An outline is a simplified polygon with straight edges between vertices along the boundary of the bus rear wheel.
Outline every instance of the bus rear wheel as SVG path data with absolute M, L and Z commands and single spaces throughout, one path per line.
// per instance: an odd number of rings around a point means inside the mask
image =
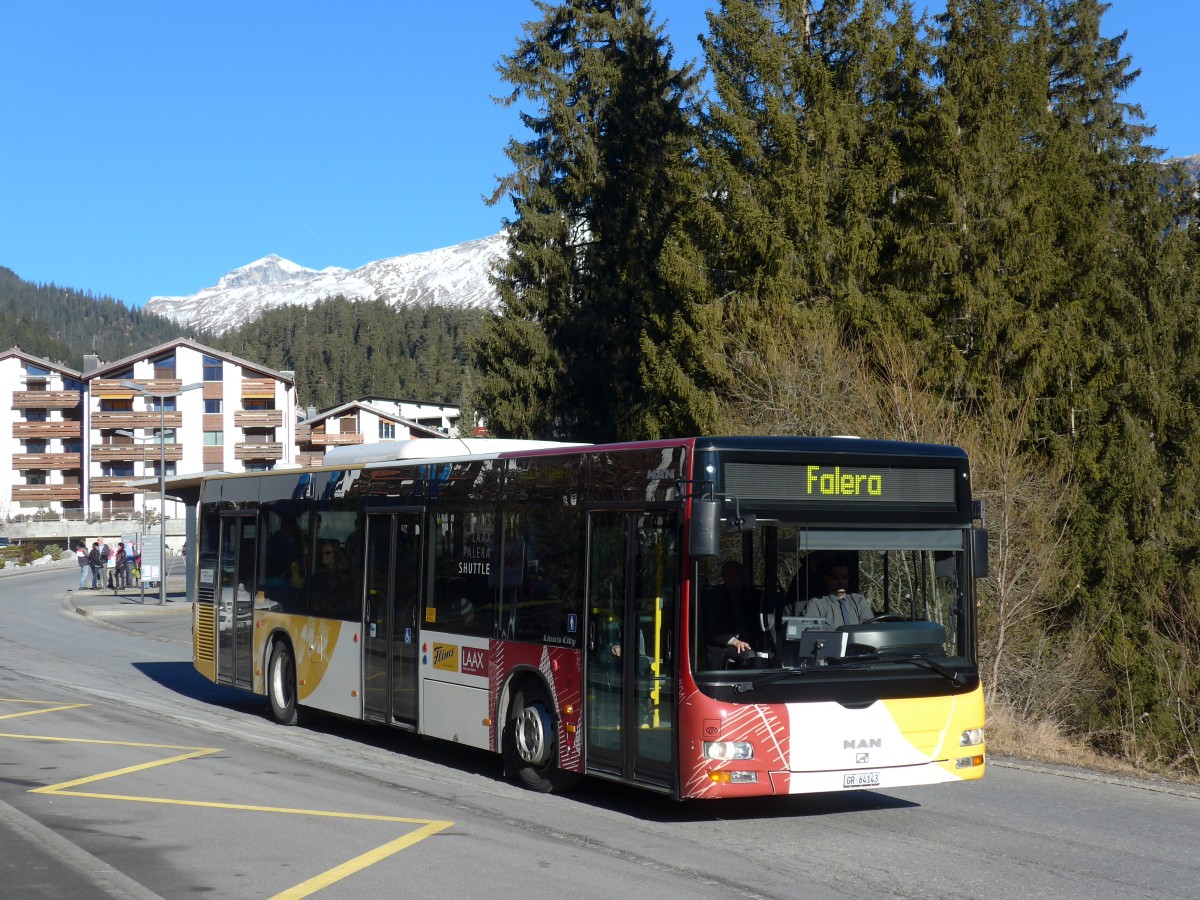
M 509 710 L 503 740 L 503 752 L 507 770 L 514 773 L 525 786 L 535 791 L 545 793 L 565 791 L 578 783 L 579 777 L 576 773 L 563 771 L 558 766 L 558 736 L 550 699 L 545 689 L 539 685 L 526 685 L 516 692 Z
M 271 653 L 268 669 L 267 691 L 273 716 L 278 723 L 287 726 L 295 725 L 300 721 L 297 692 L 296 668 L 292 651 L 286 641 L 278 640 Z

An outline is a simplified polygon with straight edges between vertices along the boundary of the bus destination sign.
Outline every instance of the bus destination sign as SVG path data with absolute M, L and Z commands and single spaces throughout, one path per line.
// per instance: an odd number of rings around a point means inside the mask
M 856 467 L 837 464 L 826 465 L 818 463 L 791 465 L 727 462 L 724 468 L 726 493 L 748 501 L 783 501 L 805 505 L 829 506 L 866 505 L 937 507 L 954 507 L 956 502 L 955 470 L 951 468 Z

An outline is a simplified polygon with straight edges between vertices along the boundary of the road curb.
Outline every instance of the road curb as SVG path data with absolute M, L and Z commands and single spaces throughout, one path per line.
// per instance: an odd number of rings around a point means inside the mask
M 183 613 L 189 611 L 190 604 L 183 602 L 170 602 L 164 605 L 156 603 L 150 604 L 131 603 L 116 605 L 93 607 L 77 606 L 68 598 L 67 602 L 79 614 L 86 617 L 105 618 L 176 613 Z

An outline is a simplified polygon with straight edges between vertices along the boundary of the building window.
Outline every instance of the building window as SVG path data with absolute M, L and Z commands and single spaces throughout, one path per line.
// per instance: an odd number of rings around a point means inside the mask
M 395 423 L 381 420 L 379 423 L 379 440 L 391 440 L 395 439 Z
M 27 470 L 24 474 L 25 485 L 45 485 L 48 483 L 47 478 L 47 474 L 45 471 Z
M 134 467 L 132 462 L 112 462 L 102 464 L 102 475 L 106 477 L 121 477 L 132 478 L 134 475 Z
M 176 362 L 174 353 L 170 353 L 151 361 L 154 369 L 154 378 L 157 380 L 174 380 L 176 377 Z
M 247 411 L 269 411 L 275 409 L 274 399 L 254 398 L 248 398 L 243 401 L 243 409 Z
M 43 367 L 28 362 L 25 367 L 27 375 L 34 376 L 49 376 L 50 374 L 49 370 Z
M 100 401 L 100 412 L 128 412 L 132 411 L 132 399 L 116 399 L 102 398 Z
M 205 355 L 203 358 L 203 381 L 208 382 L 221 382 L 223 379 L 223 362 L 219 359 Z
M 204 446 L 223 446 L 223 431 L 204 431 Z
M 178 464 L 174 461 L 167 461 L 165 464 L 166 477 L 174 477 L 177 473 L 176 469 Z M 159 467 L 157 463 L 152 463 L 148 465 L 147 477 L 159 477 Z
M 204 402 L 204 414 L 221 414 L 223 411 L 223 399 L 206 399 Z
M 48 421 L 48 417 L 47 410 L 43 409 L 27 409 L 24 418 L 26 422 L 44 422 Z
M 24 453 L 43 453 L 47 452 L 47 439 L 25 439 Z
M 244 471 L 249 472 L 265 472 L 273 470 L 274 462 L 249 462 L 245 462 Z
M 80 380 L 64 376 L 63 381 L 65 390 L 82 392 L 84 388 L 83 382 Z
M 147 408 L 154 412 L 174 412 L 177 408 L 176 402 L 177 398 L 173 396 L 161 398 L 157 397 L 147 397 Z

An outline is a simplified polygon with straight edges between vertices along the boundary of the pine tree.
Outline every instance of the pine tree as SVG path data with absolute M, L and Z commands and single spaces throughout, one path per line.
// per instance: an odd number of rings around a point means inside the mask
M 719 299 L 710 315 L 711 344 L 725 349 L 726 364 L 715 361 L 729 391 L 746 370 L 731 353 L 757 364 L 775 358 L 785 369 L 772 377 L 786 378 L 787 361 L 774 348 L 781 333 L 801 335 L 816 327 L 870 334 L 890 316 L 903 316 L 902 291 L 887 275 L 905 237 L 899 227 L 918 194 L 910 173 L 933 102 L 929 81 L 929 54 L 909 4 L 892 0 L 810 3 L 804 0 L 726 0 L 710 17 L 712 35 L 704 46 L 716 89 L 716 101 L 706 111 L 703 155 L 717 226 L 694 229 L 709 238 L 704 248 L 711 297 Z
M 690 67 L 675 68 L 668 43 L 643 0 L 570 0 L 561 4 L 538 3 L 542 15 L 498 69 L 514 90 L 504 103 L 524 101 L 535 109 L 520 114 L 529 139 L 511 141 L 506 151 L 515 171 L 501 181 L 496 197 L 509 196 L 516 216 L 507 222 L 509 254 L 495 281 L 502 302 L 475 350 L 480 374 L 475 401 L 495 434 L 597 440 L 646 437 L 695 428 L 706 406 L 702 377 L 688 336 L 695 329 L 691 304 L 672 289 L 671 268 L 683 213 L 700 198 L 691 177 L 694 133 L 687 111 L 697 84 Z

